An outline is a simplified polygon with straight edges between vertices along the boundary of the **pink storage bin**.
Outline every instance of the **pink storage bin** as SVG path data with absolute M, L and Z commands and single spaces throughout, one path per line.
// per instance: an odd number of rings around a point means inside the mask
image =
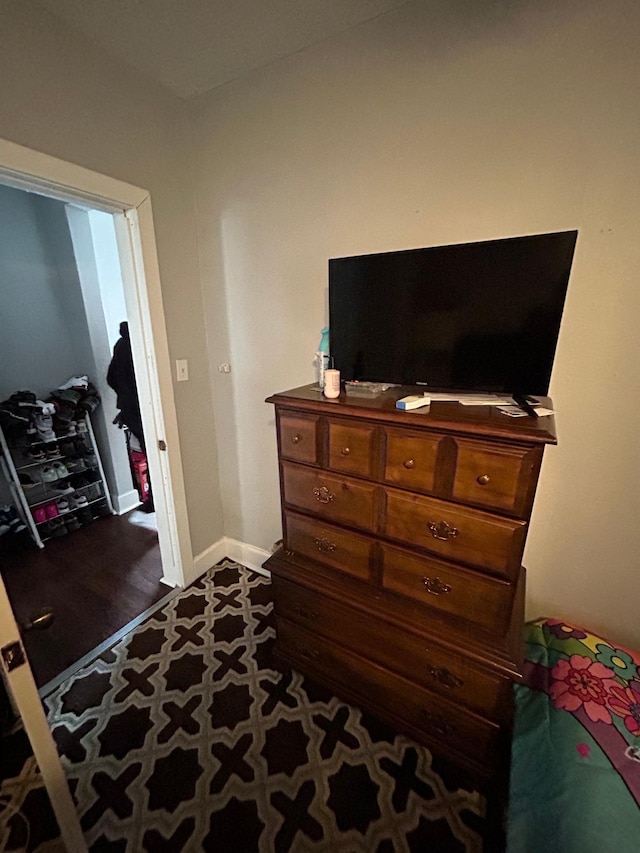
M 45 506 L 40 506 L 33 509 L 32 513 L 34 520 L 37 524 L 45 522 L 47 519 L 46 509 Z
M 48 519 L 56 518 L 59 514 L 59 510 L 56 501 L 52 501 L 44 505 L 47 520 Z

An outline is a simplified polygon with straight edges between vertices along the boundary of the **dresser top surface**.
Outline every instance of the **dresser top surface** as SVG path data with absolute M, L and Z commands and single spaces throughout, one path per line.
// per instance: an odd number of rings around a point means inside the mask
M 433 401 L 430 406 L 410 411 L 403 411 L 396 408 L 396 401 L 408 395 L 425 393 L 423 388 L 411 386 L 393 387 L 375 397 L 362 397 L 341 392 L 339 398 L 327 399 L 314 383 L 278 393 L 267 398 L 266 402 L 326 416 L 337 416 L 363 418 L 416 428 L 423 428 L 495 438 L 516 442 L 520 441 L 541 444 L 557 444 L 554 416 L 513 418 L 504 414 L 495 406 L 470 406 L 451 401 Z M 553 409 L 552 401 L 548 398 L 539 397 L 542 406 Z

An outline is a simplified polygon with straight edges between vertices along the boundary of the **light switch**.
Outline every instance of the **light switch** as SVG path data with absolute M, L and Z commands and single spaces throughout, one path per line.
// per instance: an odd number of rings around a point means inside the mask
M 178 382 L 187 381 L 189 377 L 188 370 L 188 362 L 185 358 L 181 360 L 176 360 L 176 374 Z

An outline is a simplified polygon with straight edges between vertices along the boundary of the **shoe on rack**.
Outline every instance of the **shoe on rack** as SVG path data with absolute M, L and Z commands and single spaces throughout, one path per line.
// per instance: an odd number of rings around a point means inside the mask
M 77 426 L 77 422 L 75 421 L 71 421 L 68 426 L 67 431 L 67 435 L 70 436 L 74 436 L 76 435 L 78 431 Z
M 98 482 L 91 484 L 86 491 L 86 495 L 88 500 L 92 501 L 100 499 L 103 496 L 101 486 Z
M 51 466 L 55 472 L 57 479 L 63 479 L 69 477 L 69 472 L 65 464 L 60 461 L 55 461 Z
M 95 411 L 100 405 L 100 398 L 95 394 L 88 394 L 79 402 L 79 408 L 83 411 L 87 413 L 91 413 Z
M 86 434 L 88 431 L 86 422 L 83 420 L 77 422 L 77 430 L 79 434 Z
M 66 525 L 64 519 L 58 517 L 49 521 L 48 530 L 49 534 L 54 537 L 60 537 L 66 535 L 67 531 Z
M 71 507 L 75 509 L 88 506 L 88 501 L 86 496 L 76 492 L 69 496 L 69 500 Z
M 35 479 L 30 475 L 23 472 L 19 472 L 19 482 L 23 489 L 30 489 L 34 487 L 39 485 L 41 481 L 37 479 Z
M 70 423 L 75 417 L 75 406 L 66 400 L 56 400 L 56 413 L 54 417 L 61 426 L 63 430 L 67 430 Z
M 7 510 L 8 510 L 8 506 L 0 507 L 0 536 L 10 532 L 11 528 L 10 521 Z
M 103 517 L 110 514 L 110 511 L 107 505 L 106 499 L 96 504 L 92 505 L 93 512 L 95 518 Z
M 0 506 L 0 535 L 11 532 L 16 533 L 26 529 L 26 525 L 22 521 L 13 505 Z
M 75 491 L 74 487 L 70 485 L 69 481 L 58 481 L 52 485 L 51 488 L 54 493 L 58 495 L 70 495 Z
M 65 463 L 67 468 L 70 472 L 74 474 L 87 469 L 87 465 L 82 457 L 74 459 L 67 459 Z
M 57 499 L 58 514 L 64 514 L 70 512 L 70 507 L 68 499 L 65 497 Z
M 68 388 L 64 389 L 59 389 L 51 394 L 58 400 L 68 403 L 75 408 L 82 398 L 83 394 L 79 391 L 72 388 Z
M 52 415 L 39 413 L 34 416 L 34 420 L 37 431 L 40 438 L 43 442 L 56 441 L 56 435 L 53 429 Z
M 86 507 L 82 508 L 79 508 L 76 513 L 76 516 L 82 525 L 84 525 L 93 522 L 93 516 L 90 509 Z
M 80 529 L 82 525 L 79 519 L 72 515 L 65 519 L 65 523 L 68 533 Z
M 51 483 L 59 479 L 58 474 L 56 470 L 54 465 L 45 465 L 40 471 L 40 475 L 42 483 Z
M 59 446 L 56 442 L 55 444 L 48 444 L 45 450 L 47 458 L 52 459 L 60 456 L 60 450 Z
M 11 533 L 18 533 L 26 530 L 26 526 L 19 515 L 14 505 L 9 505 L 4 508 L 3 518 L 9 526 Z
M 45 459 L 46 455 L 44 450 L 41 446 L 37 445 L 33 445 L 32 447 L 27 448 L 24 452 L 25 457 L 31 461 L 37 461 Z

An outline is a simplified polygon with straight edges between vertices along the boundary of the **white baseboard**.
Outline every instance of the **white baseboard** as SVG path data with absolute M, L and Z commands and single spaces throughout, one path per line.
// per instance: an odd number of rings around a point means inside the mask
M 121 516 L 134 509 L 140 505 L 140 500 L 138 492 L 135 489 L 125 493 L 117 495 L 112 495 L 112 503 L 117 515 Z
M 194 563 L 195 578 L 199 577 L 225 557 L 229 558 L 265 576 L 270 577 L 270 572 L 262 567 L 262 563 L 270 556 L 270 552 L 228 537 L 223 537 L 195 558 Z

